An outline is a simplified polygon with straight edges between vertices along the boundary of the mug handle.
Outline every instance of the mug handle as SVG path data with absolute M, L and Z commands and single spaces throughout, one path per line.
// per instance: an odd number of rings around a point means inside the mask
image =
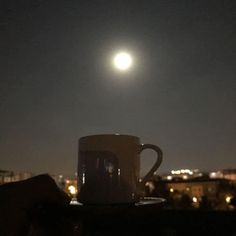
M 152 144 L 142 144 L 141 147 L 140 153 L 146 149 L 150 149 L 154 150 L 157 154 L 157 159 L 150 171 L 144 176 L 141 182 L 142 184 L 146 184 L 144 183 L 146 182 L 153 176 L 154 172 L 158 169 L 162 162 L 163 156 L 162 150 L 157 146 Z

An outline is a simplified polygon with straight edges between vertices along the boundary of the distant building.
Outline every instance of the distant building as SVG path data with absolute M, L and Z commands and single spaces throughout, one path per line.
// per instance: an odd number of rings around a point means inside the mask
M 222 170 L 222 173 L 224 178 L 229 180 L 234 181 L 236 182 L 236 169 L 224 169 L 226 170 Z
M 225 170 L 214 171 L 209 173 L 209 177 L 213 179 L 216 178 L 221 178 L 226 179 L 231 181 L 236 182 L 236 169 L 223 169 Z
M 4 170 L 0 170 L 0 184 L 3 184 L 13 182 L 24 180 L 30 178 L 34 176 L 34 174 L 30 172 L 17 172 L 17 173 L 12 171 Z
M 163 197 L 167 199 L 172 206 L 177 207 L 181 207 L 185 206 L 198 208 L 204 206 L 213 209 L 229 209 L 230 207 L 229 203 L 232 198 L 236 197 L 236 185 L 230 181 L 226 179 L 222 178 L 216 178 L 212 179 L 207 176 L 198 177 L 189 179 L 184 179 L 180 178 L 169 180 L 168 179 L 162 180 L 154 180 L 150 183 L 146 184 L 149 189 L 148 196 L 154 196 Z
M 166 185 L 170 192 L 178 191 L 179 192 L 187 194 L 192 198 L 194 198 L 194 197 L 198 199 L 202 198 L 204 196 L 208 197 L 209 200 L 213 200 L 217 198 L 221 191 L 224 189 L 225 192 L 227 189 L 230 194 L 230 185 L 228 181 L 223 179 L 191 179 L 193 180 L 189 180 L 174 182 L 167 182 Z
M 14 174 L 14 172 L 5 170 L 0 170 L 0 184 L 2 184 L 6 183 L 11 182 L 11 178 Z

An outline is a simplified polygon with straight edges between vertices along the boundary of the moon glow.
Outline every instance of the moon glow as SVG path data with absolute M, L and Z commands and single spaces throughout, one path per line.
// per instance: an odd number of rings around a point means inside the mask
M 129 69 L 132 65 L 132 58 L 129 53 L 123 52 L 119 52 L 121 53 L 116 54 L 113 60 L 113 65 L 114 63 L 115 68 L 121 71 L 125 71 Z

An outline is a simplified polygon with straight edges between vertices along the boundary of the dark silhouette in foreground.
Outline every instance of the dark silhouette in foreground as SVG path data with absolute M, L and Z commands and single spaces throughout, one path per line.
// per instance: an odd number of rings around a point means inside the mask
M 170 235 L 174 236 L 183 235 L 217 235 L 232 236 L 236 235 L 236 211 L 213 211 L 207 209 L 207 198 L 202 203 L 200 210 L 189 209 L 189 200 L 186 196 L 179 202 L 188 209 L 172 209 L 166 204 L 147 205 L 140 207 L 133 205 L 87 205 L 83 206 L 79 205 L 69 205 L 70 199 L 67 194 L 60 190 L 52 178 L 47 175 L 40 175 L 27 180 L 7 184 L 0 186 L 0 236 L 73 236 L 77 235 L 90 236 L 106 235 L 125 236 L 136 235 L 134 236 L 149 235 L 166 236 Z
M 34 211 L 44 205 L 65 206 L 70 203 L 70 198 L 68 195 L 58 188 L 54 180 L 48 175 L 41 175 L 22 181 L 5 184 L 0 186 L 0 236 L 13 236 L 40 235 L 35 232 L 37 229 L 33 227 L 33 220 Z

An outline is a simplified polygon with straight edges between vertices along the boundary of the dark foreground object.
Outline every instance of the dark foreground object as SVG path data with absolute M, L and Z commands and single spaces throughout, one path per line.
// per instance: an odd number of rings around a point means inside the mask
M 109 236 L 125 236 L 136 235 L 134 236 L 149 235 L 173 236 L 182 235 L 211 235 L 236 236 L 236 211 L 226 211 L 182 210 L 172 210 L 166 209 L 157 205 L 153 206 L 136 207 L 127 205 L 128 206 L 82 206 L 71 206 L 62 208 L 54 207 L 46 207 L 37 212 L 37 217 L 33 216 L 35 227 L 43 229 L 40 234 L 35 233 L 31 235 L 62 235 Z

